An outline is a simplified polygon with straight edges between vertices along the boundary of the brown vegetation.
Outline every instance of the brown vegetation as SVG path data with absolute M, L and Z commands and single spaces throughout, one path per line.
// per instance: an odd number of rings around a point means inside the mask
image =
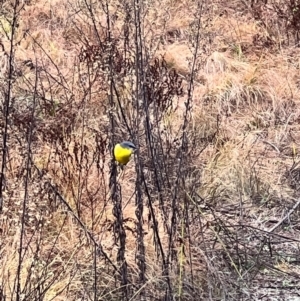
M 299 227 L 300 67 L 299 35 L 300 2 L 296 0 L 245 1 L 241 0 L 217 1 L 170 0 L 158 1 L 70 1 L 69 0 L 2 1 L 0 5 L 0 124 L 2 129 L 0 167 L 0 300 L 265 300 L 289 300 L 298 295 L 300 231 Z M 133 159 L 122 172 L 112 158 L 113 145 L 122 140 L 131 140 L 139 147 Z

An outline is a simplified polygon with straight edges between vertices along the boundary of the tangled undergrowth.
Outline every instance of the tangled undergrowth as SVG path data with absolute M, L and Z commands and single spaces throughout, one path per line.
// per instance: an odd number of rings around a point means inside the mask
M 122 1 L 114 0 L 103 2 L 41 0 L 21 1 L 2 1 L 0 5 L 0 91 L 1 95 L 0 226 L 0 300 L 296 300 L 299 296 L 299 205 L 300 78 L 299 25 L 300 2 L 293 0 L 252 1 L 230 0 L 225 4 L 221 1 Z M 114 144 L 123 140 L 132 140 L 138 148 L 133 158 L 123 171 L 113 162 L 112 151 Z

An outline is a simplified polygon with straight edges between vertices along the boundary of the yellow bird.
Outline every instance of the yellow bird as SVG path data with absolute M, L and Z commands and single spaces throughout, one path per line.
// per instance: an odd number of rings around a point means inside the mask
M 133 152 L 136 150 L 136 146 L 131 142 L 127 141 L 123 141 L 123 142 L 116 144 L 114 148 L 114 154 L 115 160 L 119 162 L 122 165 L 126 165 L 129 161 Z

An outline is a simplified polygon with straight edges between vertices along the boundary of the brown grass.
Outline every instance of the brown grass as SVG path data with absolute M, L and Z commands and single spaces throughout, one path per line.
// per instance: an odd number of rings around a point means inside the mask
M 256 35 L 261 35 L 262 28 L 248 11 L 243 14 L 234 13 L 229 6 L 228 13 L 221 14 L 222 7 L 216 3 L 204 12 L 203 20 L 204 28 L 192 96 L 193 107 L 190 113 L 187 134 L 193 146 L 185 162 L 192 172 L 188 174 L 176 200 L 180 212 L 193 216 L 193 222 L 184 226 L 185 215 L 178 215 L 179 222 L 174 230 L 174 240 L 170 246 L 167 225 L 172 225 L 172 200 L 176 179 L 178 140 L 182 126 L 194 48 L 192 41 L 196 6 L 194 1 L 152 1 L 145 12 L 144 25 L 149 32 L 145 38 L 152 59 L 164 56 L 168 70 L 176 70 L 183 80 L 184 94 L 174 97 L 172 109 L 163 115 L 154 135 L 161 136 L 165 152 L 171 144 L 169 173 L 170 187 L 157 193 L 145 136 L 143 117 L 136 123 L 137 109 L 131 100 L 135 97 L 136 74 L 128 66 L 128 75 L 116 74 L 116 81 L 125 114 L 132 128 L 139 126 L 140 157 L 130 162 L 123 172 L 118 174 L 118 183 L 121 188 L 123 223 L 126 233 L 126 258 L 129 277 L 135 285 L 139 278 L 139 267 L 137 261 L 137 230 L 139 223 L 136 213 L 135 193 L 138 185 L 144 189 L 144 181 L 136 178 L 138 162 L 145 162 L 146 180 L 152 199 L 150 203 L 143 191 L 143 223 L 146 271 L 146 283 L 138 289 L 146 293 L 146 300 L 162 300 L 166 287 L 166 277 L 172 281 L 174 296 L 181 296 L 181 300 L 221 300 L 225 295 L 231 300 L 242 300 L 233 287 L 234 282 L 248 276 L 256 269 L 257 275 L 251 275 L 245 288 L 255 301 L 257 289 L 261 293 L 275 292 L 255 283 L 268 276 L 275 281 L 284 281 L 289 274 L 291 283 L 300 276 L 297 260 L 299 239 L 298 207 L 269 240 L 281 240 L 273 249 L 275 260 L 260 243 L 265 234 L 250 231 L 266 231 L 283 217 L 299 197 L 298 170 L 300 139 L 299 119 L 300 115 L 299 67 L 300 57 L 298 48 L 274 41 L 274 47 L 261 46 L 253 42 Z M 97 37 L 84 2 L 34 0 L 24 6 L 15 38 L 20 41 L 15 54 L 16 67 L 23 74 L 14 81 L 13 94 L 16 100 L 16 108 L 12 113 L 15 129 L 10 138 L 7 180 L 3 211 L 0 217 L 0 300 L 17 300 L 13 289 L 18 271 L 18 255 L 25 188 L 27 193 L 23 247 L 25 251 L 20 270 L 20 285 L 28 300 L 89 300 L 96 289 L 99 300 L 122 300 L 119 294 L 116 273 L 107 260 L 100 256 L 86 231 L 90 232 L 116 267 L 120 265 L 117 256 L 120 245 L 116 241 L 113 226 L 115 219 L 110 186 L 110 113 L 116 117 L 116 138 L 127 140 L 130 136 L 122 120 L 118 103 L 111 109 L 106 98 L 109 85 L 107 73 L 97 71 L 96 60 L 89 67 L 78 60 L 79 53 L 88 46 L 85 41 L 97 46 Z M 32 149 L 33 165 L 29 183 L 25 186 L 27 149 L 26 134 L 32 98 L 28 91 L 33 89 L 37 69 L 24 65 L 25 59 L 43 69 L 38 80 L 37 90 L 42 96 L 38 98 L 40 108 L 36 113 L 36 131 Z M 118 17 L 112 22 L 112 33 L 122 41 L 125 12 L 118 1 L 110 1 L 110 12 Z M 165 253 L 173 252 L 169 275 L 164 274 L 162 259 L 158 254 L 157 234 Z M 84 225 L 84 229 L 55 194 L 47 183 L 52 183 Z M 11 31 L 6 21 L 0 17 L 1 42 L 6 50 L 10 47 L 4 34 Z M 100 4 L 95 9 L 97 26 L 106 24 L 105 14 Z M 26 293 L 38 288 L 46 290 L 40 299 Z M 137 287 L 132 287 L 131 300 L 139 300 Z M 159 232 L 154 232 L 154 223 L 151 209 L 153 209 Z M 168 197 L 164 204 L 160 204 L 160 194 Z M 105 28 L 100 28 L 101 38 L 105 36 Z M 228 1 L 233 5 L 240 4 L 244 1 Z M 4 77 L 0 75 L 1 86 L 5 85 Z

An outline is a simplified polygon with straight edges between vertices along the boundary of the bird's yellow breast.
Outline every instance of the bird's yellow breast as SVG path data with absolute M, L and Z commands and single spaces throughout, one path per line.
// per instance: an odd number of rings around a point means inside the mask
M 120 144 L 116 144 L 114 148 L 114 156 L 116 160 L 117 161 L 122 164 L 125 165 L 129 162 L 132 152 L 132 150 L 127 148 L 122 147 Z

